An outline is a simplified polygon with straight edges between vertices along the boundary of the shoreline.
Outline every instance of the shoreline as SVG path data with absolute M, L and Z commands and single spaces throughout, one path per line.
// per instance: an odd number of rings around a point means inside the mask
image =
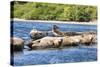
M 28 20 L 16 18 L 12 18 L 14 19 L 11 19 L 11 21 L 21 21 L 34 23 L 32 22 L 36 23 L 37 22 L 50 23 L 58 23 L 71 24 L 75 24 L 88 25 L 97 25 L 97 21 L 93 22 L 80 22 L 68 21 L 70 22 L 66 21 L 54 21 L 48 20 L 50 21 L 46 20 Z

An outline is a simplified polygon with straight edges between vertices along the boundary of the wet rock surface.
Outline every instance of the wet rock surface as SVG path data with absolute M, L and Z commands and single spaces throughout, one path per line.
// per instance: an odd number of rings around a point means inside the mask
M 14 51 L 22 51 L 24 47 L 24 40 L 18 37 L 12 37 L 11 40 L 11 50 Z

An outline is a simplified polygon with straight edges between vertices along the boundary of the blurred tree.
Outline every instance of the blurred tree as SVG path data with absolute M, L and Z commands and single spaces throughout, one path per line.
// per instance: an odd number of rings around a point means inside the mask
M 27 2 L 16 1 L 12 2 L 15 4 L 12 6 L 11 7 L 12 13 L 10 14 L 14 14 L 13 15 L 12 19 L 13 17 L 15 18 L 19 18 L 28 19 L 35 20 L 33 19 L 38 20 L 54 20 L 69 21 L 89 21 L 96 20 L 97 18 L 97 8 L 94 6 L 90 6 L 76 5 L 62 4 L 48 3 L 32 2 Z M 13 11 L 12 9 L 13 7 Z

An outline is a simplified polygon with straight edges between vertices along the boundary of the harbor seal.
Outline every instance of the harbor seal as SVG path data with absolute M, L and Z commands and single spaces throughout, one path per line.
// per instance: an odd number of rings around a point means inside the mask
M 62 32 L 60 31 L 58 26 L 57 25 L 53 25 L 52 31 L 55 36 L 68 36 L 81 35 L 83 33 L 80 32 Z

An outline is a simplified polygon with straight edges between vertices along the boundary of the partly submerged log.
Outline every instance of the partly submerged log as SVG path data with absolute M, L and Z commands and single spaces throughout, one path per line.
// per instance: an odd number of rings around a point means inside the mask
M 22 51 L 24 47 L 24 40 L 20 38 L 16 37 L 11 37 L 11 49 L 12 53 L 14 51 Z

